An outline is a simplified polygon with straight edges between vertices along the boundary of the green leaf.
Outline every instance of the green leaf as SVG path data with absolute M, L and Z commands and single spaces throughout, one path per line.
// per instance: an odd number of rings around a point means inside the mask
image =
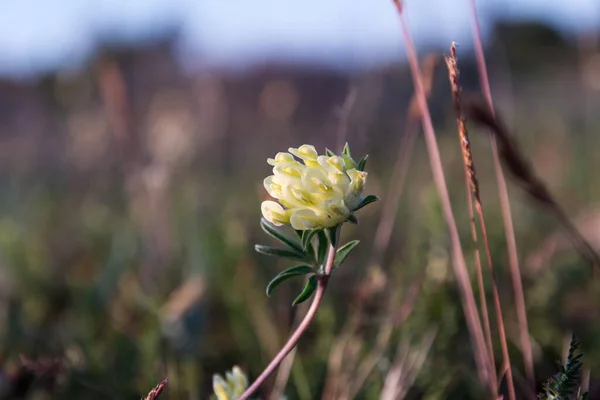
M 318 230 L 305 230 L 302 237 L 302 246 L 305 251 L 311 246 L 312 240 L 314 236 L 318 233 Z
M 336 268 L 340 266 L 346 259 L 354 248 L 358 245 L 360 241 L 358 240 L 354 240 L 347 243 L 339 248 L 336 253 L 334 264 L 334 268 Z
M 275 248 L 271 246 L 263 245 L 255 245 L 255 251 L 266 255 L 282 257 L 307 262 L 311 262 L 311 261 L 307 254 L 298 252 L 293 250 Z
M 326 155 L 330 157 L 337 155 L 330 150 L 326 148 Z
M 295 300 L 293 301 L 292 306 L 299 304 L 305 301 L 311 297 L 315 291 L 318 285 L 317 277 L 314 275 L 309 277 L 303 290 Z
M 267 221 L 263 218 L 260 223 L 261 227 L 267 234 L 293 249 L 294 250 L 303 253 L 304 250 L 301 244 L 296 240 L 282 232 L 272 225 Z
M 358 225 L 359 223 L 358 219 L 357 218 L 354 214 L 350 214 L 347 220 L 349 222 Z
M 364 200 L 353 210 L 351 211 L 356 211 L 364 207 L 369 204 L 379 200 L 379 197 L 374 195 L 367 195 Z
M 281 283 L 293 277 L 305 275 L 310 273 L 314 273 L 314 269 L 310 266 L 306 265 L 298 265 L 289 268 L 283 271 L 274 277 L 268 284 L 266 288 L 266 295 L 270 296 L 274 289 Z
M 357 168 L 358 171 L 364 171 L 366 166 L 367 158 L 368 160 L 368 155 L 365 155 L 359 162 Z
M 318 264 L 322 265 L 325 261 L 326 254 L 329 247 L 329 241 L 326 234 L 324 230 L 320 230 L 319 232 L 318 230 L 318 249 L 317 260 Z

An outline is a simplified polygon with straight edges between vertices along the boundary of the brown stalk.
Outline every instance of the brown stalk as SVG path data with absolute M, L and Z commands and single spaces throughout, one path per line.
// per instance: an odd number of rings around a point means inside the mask
M 488 265 L 492 279 L 493 296 L 497 322 L 500 338 L 501 347 L 504 361 L 507 368 L 506 375 L 506 380 L 509 400 L 516 400 L 514 385 L 510 360 L 498 289 L 487 234 L 475 165 L 474 164 L 466 123 L 461 107 L 461 90 L 459 76 L 459 71 L 456 53 L 456 46 L 453 41 L 450 48 L 450 56 L 445 58 L 449 74 L 449 78 L 456 115 L 457 124 L 461 145 L 466 176 L 467 181 L 471 189 L 471 193 L 468 193 L 469 203 L 469 212 L 471 217 L 473 212 L 472 205 L 472 196 L 475 200 L 475 206 L 478 214 L 487 257 Z M 474 243 L 477 248 L 477 238 L 474 219 L 471 219 L 471 230 Z M 476 260 L 479 268 L 478 275 L 481 276 L 481 264 L 478 251 L 476 249 Z M 485 305 L 485 294 L 482 297 L 482 310 L 487 308 Z M 489 333 L 489 321 L 483 321 L 486 325 Z M 485 290 L 481 284 L 480 291 Z M 494 356 L 490 354 L 492 361 Z
M 526 376 L 532 388 L 535 392 L 535 378 L 532 346 L 530 340 L 523 288 L 511 210 L 506 181 L 501 167 L 498 149 L 494 135 L 490 136 L 494 168 L 496 176 L 504 230 L 507 243 L 508 256 L 518 321 L 521 347 L 523 355 Z M 480 79 L 480 85 L 489 109 L 493 111 L 493 104 L 482 43 L 479 22 L 476 9 L 475 0 L 470 0 L 470 5 L 472 17 L 471 21 L 475 52 L 477 61 L 477 67 Z
M 457 125 L 464 165 L 465 169 L 466 187 L 471 236 L 474 244 L 474 258 L 476 266 L 476 270 L 485 338 L 490 356 L 490 364 L 495 369 L 495 361 L 491 333 L 490 322 L 487 305 L 478 241 L 473 205 L 473 197 L 479 200 L 479 188 L 472 156 L 466 123 L 461 110 L 460 96 L 461 90 L 459 80 L 459 71 L 456 56 L 456 50 L 454 41 L 451 46 L 451 55 L 445 59 L 449 74 L 449 78 L 457 121 Z
M 410 33 L 405 23 L 400 0 L 394 0 L 401 23 L 401 27 L 421 114 L 424 133 L 434 180 L 440 199 L 445 220 L 449 231 L 454 272 L 457 281 L 464 313 L 470 337 L 479 378 L 481 382 L 488 390 L 490 394 L 494 394 L 496 390 L 495 373 L 489 369 L 489 356 L 483 333 L 481 324 L 460 241 L 450 201 L 434 130 L 428 106 L 417 57 Z
M 418 133 L 420 113 L 417 98 L 414 94 L 410 101 L 409 110 L 403 136 L 401 140 L 399 151 L 390 181 L 390 185 L 384 201 L 383 208 L 374 237 L 373 250 L 369 265 L 379 265 L 385 251 L 389 245 L 396 218 L 393 217 L 395 214 L 403 192 L 404 185 L 411 160 L 415 141 Z M 432 54 L 425 59 L 422 73 L 425 93 L 428 98 L 431 91 L 434 73 L 439 61 L 437 55 Z
M 473 102 L 468 105 L 468 114 L 474 121 L 487 127 L 494 135 L 498 142 L 500 156 L 509 171 L 516 179 L 526 193 L 535 201 L 556 217 L 565 230 L 568 237 L 582 257 L 593 267 L 600 268 L 600 258 L 594 249 L 571 221 L 542 181 L 538 178 L 533 169 L 518 147 L 515 140 L 497 117 L 487 108 L 477 103 Z
M 168 378 L 165 378 L 164 380 L 160 382 L 157 386 L 153 388 L 143 400 L 153 400 L 157 399 L 166 387 L 168 382 Z

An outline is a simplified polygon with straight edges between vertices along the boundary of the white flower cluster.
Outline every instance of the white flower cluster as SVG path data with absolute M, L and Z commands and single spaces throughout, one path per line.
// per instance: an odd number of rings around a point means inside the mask
M 273 174 L 264 180 L 264 186 L 270 196 L 279 201 L 264 201 L 261 207 L 262 213 L 265 219 L 277 226 L 289 224 L 296 230 L 309 230 L 333 227 L 347 220 L 353 210 L 362 202 L 367 173 L 356 169 L 357 165 L 350 157 L 333 155 L 318 155 L 313 145 L 303 145 L 298 148 L 290 148 L 289 153 L 281 152 L 266 161 L 273 166 Z M 303 163 L 296 160 L 294 156 L 298 157 Z

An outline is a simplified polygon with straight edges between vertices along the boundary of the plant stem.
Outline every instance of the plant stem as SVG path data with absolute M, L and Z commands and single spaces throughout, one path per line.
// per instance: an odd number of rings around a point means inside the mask
M 495 372 L 490 370 L 489 362 L 490 358 L 486 345 L 472 287 L 470 282 L 466 264 L 456 224 L 451 205 L 433 125 L 429 111 L 423 82 L 422 82 L 418 60 L 410 33 L 405 24 L 401 0 L 393 0 L 399 15 L 401 28 L 405 44 L 421 115 L 424 133 L 434 181 L 439 195 L 446 224 L 449 232 L 454 271 L 460 291 L 461 300 L 474 354 L 479 379 L 486 387 L 490 393 L 496 393 Z
M 532 346 L 530 341 L 523 287 L 520 271 L 516 242 L 511 210 L 506 181 L 501 167 L 499 155 L 495 137 L 490 135 L 494 169 L 496 175 L 504 230 L 507 243 L 509 262 L 518 321 L 521 348 L 524 360 L 525 374 L 529 382 L 530 388 L 535 388 L 535 378 Z M 472 17 L 471 21 L 477 66 L 480 79 L 481 88 L 490 111 L 494 112 L 490 86 L 482 43 L 480 29 L 475 0 L 470 0 L 470 5 Z
M 247 400 L 264 382 L 275 370 L 282 361 L 295 347 L 304 333 L 310 325 L 322 301 L 334 263 L 336 251 L 336 247 L 330 245 L 324 268 L 324 274 L 318 276 L 318 285 L 311 305 L 305 316 L 287 342 L 264 370 L 260 375 L 242 395 L 238 400 Z

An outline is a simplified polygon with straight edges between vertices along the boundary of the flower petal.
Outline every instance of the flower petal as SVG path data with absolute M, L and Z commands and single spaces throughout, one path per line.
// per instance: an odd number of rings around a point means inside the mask
M 322 227 L 320 223 L 319 219 L 317 215 L 313 210 L 307 208 L 303 208 L 294 210 L 290 218 L 290 222 L 293 228 L 297 230 L 303 230 L 318 229 Z
M 267 163 L 273 166 L 283 163 L 290 163 L 296 162 L 296 161 L 292 155 L 288 153 L 282 152 L 278 152 L 273 160 L 272 158 L 267 159 Z
M 261 205 L 261 211 L 265 219 L 270 222 L 276 226 L 279 226 L 290 223 L 290 213 L 283 208 L 279 203 L 272 201 L 264 201 Z
M 282 199 L 284 195 L 283 196 L 282 186 L 274 175 L 271 175 L 264 179 L 263 184 L 264 187 L 270 196 L 277 199 Z
M 219 375 L 215 374 L 213 377 L 213 390 L 218 400 L 231 400 L 231 393 L 228 386 L 226 381 Z
M 290 153 L 303 160 L 312 161 L 317 161 L 318 154 L 314 146 L 305 144 L 297 148 L 289 148 L 288 150 Z

